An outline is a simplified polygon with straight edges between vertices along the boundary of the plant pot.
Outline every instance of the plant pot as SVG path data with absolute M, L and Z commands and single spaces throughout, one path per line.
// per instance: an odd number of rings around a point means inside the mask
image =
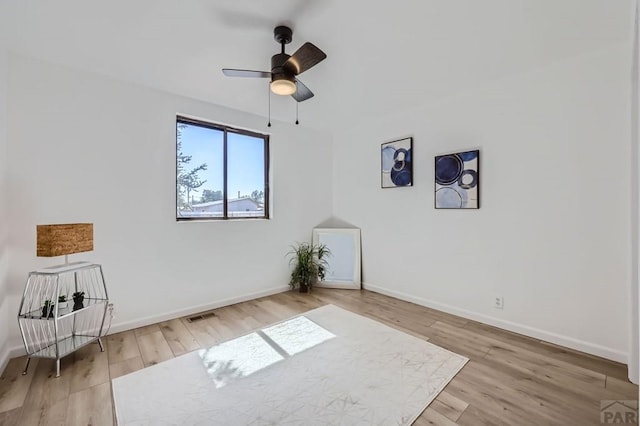
M 74 298 L 73 301 L 74 301 L 73 310 L 74 311 L 84 308 L 84 303 L 83 305 L 84 297 L 81 298 Z
M 64 301 L 66 302 L 58 302 L 58 305 L 59 309 L 66 309 L 68 306 L 68 302 Z
M 54 304 L 50 304 L 52 305 L 47 305 L 42 307 L 42 317 L 45 318 L 53 318 L 54 314 Z
M 308 293 L 309 291 L 309 287 L 308 285 L 304 283 L 300 283 L 299 286 L 299 292 L 302 293 Z

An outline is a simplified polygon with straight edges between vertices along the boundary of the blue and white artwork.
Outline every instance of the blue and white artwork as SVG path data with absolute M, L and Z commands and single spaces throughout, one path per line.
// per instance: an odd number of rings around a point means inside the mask
M 436 156 L 435 161 L 435 208 L 454 209 L 479 209 L 479 150 L 475 150 L 445 155 Z
M 382 188 L 388 188 L 406 186 L 412 186 L 412 137 L 381 144 L 381 184 Z

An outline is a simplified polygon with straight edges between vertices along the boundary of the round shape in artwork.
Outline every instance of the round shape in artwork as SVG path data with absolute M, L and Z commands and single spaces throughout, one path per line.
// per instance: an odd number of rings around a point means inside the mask
M 394 165 L 395 159 L 395 154 L 396 150 L 391 146 L 387 146 L 382 149 L 382 172 L 389 173 Z
M 403 161 L 409 160 L 408 156 L 408 152 L 405 148 L 400 148 L 395 151 L 395 152 L 393 157 L 396 162 L 399 161 L 405 162 Z
M 466 189 L 470 189 L 476 186 L 478 182 L 477 172 L 475 170 L 467 169 L 462 172 L 458 180 L 458 184 L 461 188 Z
M 411 184 L 411 169 L 409 161 L 396 161 L 391 172 L 391 181 L 397 186 L 406 186 Z
M 445 187 L 437 190 L 436 193 L 436 206 L 439 208 L 463 208 L 463 198 L 460 193 L 451 187 Z
M 459 155 L 462 160 L 462 161 L 467 162 L 477 158 L 478 151 L 469 151 L 467 152 L 460 153 L 457 155 Z
M 461 159 L 458 155 L 452 154 L 454 155 L 448 155 L 437 158 L 435 168 L 435 175 L 436 183 L 443 185 L 447 185 L 457 181 L 461 173 L 462 173 L 463 163 Z

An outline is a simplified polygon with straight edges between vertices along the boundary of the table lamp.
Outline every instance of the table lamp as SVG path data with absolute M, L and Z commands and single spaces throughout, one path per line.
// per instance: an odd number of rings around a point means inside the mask
M 59 224 L 37 225 L 36 229 L 37 233 L 37 251 L 36 255 L 39 257 L 52 257 L 65 255 L 65 264 L 68 264 L 68 255 L 70 254 L 93 251 L 93 223 L 76 223 L 74 224 Z

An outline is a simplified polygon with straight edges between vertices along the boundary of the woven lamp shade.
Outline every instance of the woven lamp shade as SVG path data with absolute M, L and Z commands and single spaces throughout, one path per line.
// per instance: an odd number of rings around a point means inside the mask
M 91 251 L 93 250 L 93 223 L 77 223 L 75 224 L 65 224 L 37 225 L 37 257 L 51 257 L 76 253 Z

